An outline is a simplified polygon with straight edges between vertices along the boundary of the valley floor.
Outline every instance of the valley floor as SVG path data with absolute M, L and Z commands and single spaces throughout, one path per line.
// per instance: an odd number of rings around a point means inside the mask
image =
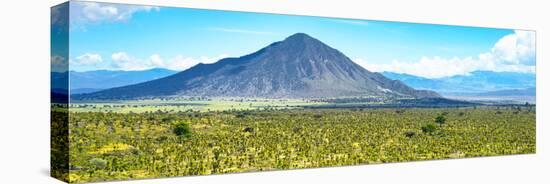
M 101 112 L 53 112 L 54 122 L 62 122 L 68 115 L 70 132 L 70 173 L 64 176 L 71 182 L 83 182 L 212 174 L 349 165 L 489 156 L 535 153 L 535 107 L 468 107 L 464 108 L 354 109 L 279 109 L 197 112 L 117 113 Z M 182 123 L 188 125 L 189 133 L 184 136 L 175 134 L 175 125 Z M 446 121 L 440 125 L 433 123 L 437 116 L 444 116 Z M 435 125 L 427 128 L 428 124 Z

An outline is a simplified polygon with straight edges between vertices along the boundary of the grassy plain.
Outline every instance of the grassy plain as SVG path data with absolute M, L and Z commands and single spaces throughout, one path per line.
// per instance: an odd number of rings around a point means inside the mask
M 153 106 L 138 106 L 131 110 L 93 107 L 71 108 L 69 115 L 70 141 L 70 173 L 67 177 L 70 182 L 82 182 L 210 174 L 351 165 L 441 159 L 535 153 L 535 107 L 422 108 L 394 109 L 390 108 L 378 109 L 305 109 L 294 107 L 287 102 L 279 104 L 272 102 L 231 102 L 221 103 L 204 101 L 205 105 L 172 109 L 171 105 L 160 111 Z M 174 126 L 177 122 L 189 125 L 191 134 L 187 136 L 174 135 Z M 423 132 L 423 127 L 429 124 L 433 124 L 435 117 L 445 115 L 445 123 L 440 125 L 432 132 Z M 295 101 L 294 104 L 307 103 L 311 102 Z M 275 108 L 266 108 L 265 103 Z M 128 113 L 129 111 L 142 113 Z
M 135 113 L 154 112 L 160 111 L 167 112 L 199 111 L 204 112 L 212 111 L 235 110 L 251 110 L 274 109 L 292 109 L 307 106 L 324 105 L 329 103 L 321 102 L 314 102 L 297 99 L 250 99 L 221 99 L 199 100 L 146 100 L 120 101 L 98 102 L 79 102 L 71 103 L 71 112 L 108 112 L 127 113 L 131 112 Z

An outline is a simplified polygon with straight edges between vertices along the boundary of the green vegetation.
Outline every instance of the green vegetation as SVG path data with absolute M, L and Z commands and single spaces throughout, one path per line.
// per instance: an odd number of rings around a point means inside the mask
M 190 137 L 191 135 L 191 129 L 188 123 L 182 122 L 176 122 L 174 125 L 173 131 L 177 136 L 184 137 Z
M 104 160 L 99 158 L 94 158 L 90 160 L 90 169 L 93 170 L 98 170 L 105 169 L 105 168 L 107 165 L 107 161 Z
M 448 113 L 445 113 L 443 114 L 438 115 L 435 119 L 435 123 L 439 124 L 440 128 L 446 121 L 445 115 Z
M 432 134 L 436 131 L 436 127 L 432 124 L 428 124 L 426 125 L 421 127 L 422 132 L 428 134 Z
M 230 110 L 254 110 L 277 109 L 293 109 L 304 106 L 312 106 L 329 104 L 325 102 L 315 102 L 307 100 L 293 99 L 286 99 L 238 98 L 215 98 L 211 99 L 201 98 L 185 98 L 181 99 L 177 99 L 165 100 L 161 99 L 147 100 L 112 101 L 106 102 L 72 102 L 70 108 L 71 112 L 105 112 L 128 113 L 149 113 L 162 111 L 163 112 L 172 112 L 199 111 L 204 112 Z
M 161 177 L 241 172 L 363 164 L 487 156 L 535 153 L 535 111 L 524 109 L 528 107 L 509 108 L 477 107 L 476 108 L 396 109 L 273 109 L 255 110 L 193 111 L 171 112 L 155 111 L 144 113 L 89 112 L 71 111 L 69 115 L 70 173 L 67 177 L 70 182 L 84 182 Z M 444 116 L 444 126 L 436 127 L 438 116 Z M 52 118 L 66 118 L 66 116 L 55 114 L 63 112 L 53 112 Z

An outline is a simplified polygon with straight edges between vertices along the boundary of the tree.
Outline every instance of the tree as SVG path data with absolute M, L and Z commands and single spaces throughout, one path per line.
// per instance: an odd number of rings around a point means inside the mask
M 433 134 L 431 133 L 435 132 L 436 128 L 435 125 L 431 124 L 427 124 L 427 125 L 421 127 L 423 133 L 429 134 Z
M 176 134 L 177 136 L 184 137 L 190 137 L 191 135 L 191 129 L 188 123 L 184 122 L 177 122 L 174 124 L 173 133 Z
M 90 165 L 90 166 L 93 170 L 97 170 L 104 169 L 107 165 L 107 161 L 104 160 L 100 158 L 94 158 L 89 161 Z
M 435 123 L 439 124 L 440 128 L 446 121 L 446 119 L 444 115 L 442 114 L 440 115 L 438 115 L 435 119 Z

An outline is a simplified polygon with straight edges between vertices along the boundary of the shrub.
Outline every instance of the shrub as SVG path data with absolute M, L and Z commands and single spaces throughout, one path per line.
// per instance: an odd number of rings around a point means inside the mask
M 246 129 L 245 127 L 243 131 L 246 132 L 253 133 L 254 131 L 255 130 L 251 127 L 246 127 Z
M 405 131 L 405 136 L 409 138 L 413 137 L 413 136 L 417 134 L 413 131 L 407 131 L 406 133 Z
M 95 170 L 99 170 L 104 169 L 107 165 L 107 161 L 104 160 L 100 158 L 94 158 L 89 161 L 89 162 L 91 166 L 92 169 Z
M 442 114 L 440 115 L 438 115 L 435 119 L 435 123 L 439 124 L 439 126 L 442 126 L 446 121 L 446 119 L 444 115 Z
M 175 118 L 171 116 L 167 116 L 169 117 L 165 117 L 160 120 L 165 123 L 166 123 L 170 122 L 175 121 L 176 118 Z
M 432 124 L 428 124 L 426 125 L 421 127 L 423 133 L 432 134 L 434 131 L 435 133 L 436 127 L 436 126 Z
M 184 137 L 190 137 L 191 135 L 191 129 L 188 123 L 184 122 L 177 122 L 174 124 L 173 133 L 176 134 L 177 136 Z
M 245 112 L 238 112 L 235 116 L 238 118 L 244 118 L 249 115 L 251 114 L 247 111 L 243 111 Z

